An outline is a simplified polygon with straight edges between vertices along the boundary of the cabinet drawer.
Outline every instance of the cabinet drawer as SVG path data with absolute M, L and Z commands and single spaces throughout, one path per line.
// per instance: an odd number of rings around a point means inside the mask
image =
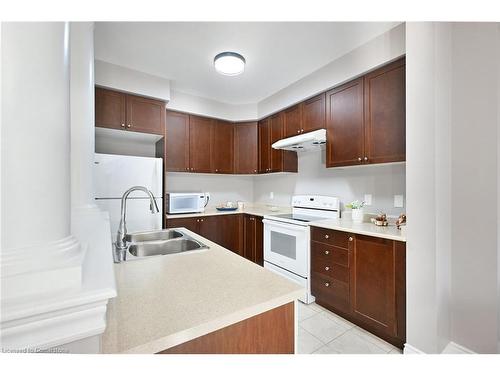
M 336 231 L 328 229 L 312 227 L 311 240 L 323 243 L 347 249 L 349 244 L 349 240 L 350 234 L 346 232 Z
M 317 300 L 340 310 L 349 311 L 349 285 L 329 278 L 313 272 L 311 279 L 311 291 Z
M 349 267 L 349 254 L 347 249 L 337 247 L 318 242 L 312 241 L 311 244 L 311 259 L 315 259 L 327 261 L 347 267 Z
M 349 269 L 346 267 L 334 264 L 330 262 L 323 262 L 317 259 L 313 259 L 311 263 L 311 268 L 312 272 L 320 273 L 321 274 L 327 276 L 332 279 L 343 282 L 347 284 L 349 283 Z

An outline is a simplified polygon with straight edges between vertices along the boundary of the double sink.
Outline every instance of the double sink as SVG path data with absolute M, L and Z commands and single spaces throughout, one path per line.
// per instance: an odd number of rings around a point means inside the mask
M 206 249 L 209 247 L 197 240 L 196 240 L 186 233 L 181 229 L 167 229 L 161 230 L 130 233 L 125 236 L 128 247 L 125 256 L 125 261 L 144 258 L 147 257 L 173 254 L 197 250 Z M 117 261 L 115 255 L 115 262 Z

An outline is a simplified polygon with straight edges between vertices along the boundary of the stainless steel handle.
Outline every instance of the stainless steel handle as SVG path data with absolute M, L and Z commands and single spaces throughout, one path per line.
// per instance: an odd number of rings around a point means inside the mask
M 329 239 L 329 235 L 327 233 L 324 237 L 325 239 Z
M 326 282 L 325 284 L 324 282 L 325 287 L 329 287 L 330 283 Z
M 327 251 L 326 249 L 324 253 L 326 254 L 324 255 L 326 255 L 330 254 L 329 253 L 328 249 Z
M 348 241 L 349 240 L 351 243 L 353 241 L 353 237 L 349 237 Z
M 361 163 L 362 159 L 361 157 L 360 157 L 358 157 L 358 161 L 360 161 Z
M 327 266 L 325 268 L 326 272 L 327 271 L 331 268 Z

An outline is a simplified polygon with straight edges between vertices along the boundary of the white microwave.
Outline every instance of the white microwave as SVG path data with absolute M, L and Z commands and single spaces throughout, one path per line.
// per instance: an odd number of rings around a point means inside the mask
M 198 192 L 184 192 L 186 193 L 178 192 L 175 193 L 171 192 L 166 194 L 166 210 L 168 214 L 195 213 L 204 212 L 205 207 L 208 202 L 208 195 L 204 193 Z

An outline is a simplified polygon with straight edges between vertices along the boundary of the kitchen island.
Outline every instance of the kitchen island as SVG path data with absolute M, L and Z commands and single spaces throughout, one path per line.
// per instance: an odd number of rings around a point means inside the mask
M 300 286 L 285 279 L 190 231 L 183 229 L 191 236 L 207 245 L 208 249 L 170 255 L 158 256 L 115 264 L 115 275 L 118 295 L 108 305 L 106 330 L 102 338 L 102 353 L 294 353 L 296 317 L 294 301 L 305 292 Z

